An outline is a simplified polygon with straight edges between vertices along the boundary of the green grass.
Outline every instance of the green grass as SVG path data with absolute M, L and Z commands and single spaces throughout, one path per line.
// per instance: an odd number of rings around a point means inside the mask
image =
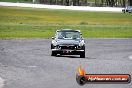
M 10 7 L 0 7 L 0 38 L 50 38 L 53 36 L 54 36 L 55 31 L 59 29 L 68 28 L 77 29 L 82 31 L 84 37 L 91 38 L 132 38 L 132 14 L 115 13 L 101 12 L 91 12 L 79 11 L 59 10 L 39 9 L 30 8 Z

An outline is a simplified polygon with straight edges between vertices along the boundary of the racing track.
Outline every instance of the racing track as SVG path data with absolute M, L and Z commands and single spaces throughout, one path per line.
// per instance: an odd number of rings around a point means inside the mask
M 75 80 L 76 72 L 77 67 L 80 65 L 88 72 L 86 73 L 94 74 L 94 73 L 98 74 L 102 73 L 109 74 L 107 73 L 118 74 L 122 73 L 124 74 L 128 74 L 132 75 L 132 59 L 130 58 L 132 55 L 132 39 L 85 39 L 86 43 L 86 58 L 84 59 L 77 56 L 65 56 L 51 57 L 50 54 L 50 41 L 52 40 L 46 39 L 12 39 L 2 40 L 1 38 L 0 43 L 0 77 L 5 80 L 4 87 L 5 88 L 132 88 L 132 83 L 128 84 L 87 84 L 83 86 L 79 86 L 76 82 Z

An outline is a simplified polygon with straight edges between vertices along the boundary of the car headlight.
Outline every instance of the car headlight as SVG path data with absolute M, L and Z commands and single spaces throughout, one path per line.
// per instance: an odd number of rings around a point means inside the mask
M 79 46 L 81 46 L 85 45 L 85 43 L 83 39 L 79 44 Z
M 55 47 L 57 44 L 58 43 L 54 40 L 53 39 L 52 43 Z

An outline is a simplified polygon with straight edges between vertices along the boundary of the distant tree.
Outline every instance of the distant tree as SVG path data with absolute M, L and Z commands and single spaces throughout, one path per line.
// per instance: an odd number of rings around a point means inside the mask
M 130 6 L 132 6 L 132 0 L 128 0 L 130 1 Z
M 69 6 L 69 0 L 66 0 L 66 6 Z
M 125 5 L 125 0 L 123 0 L 123 7 L 125 7 L 126 3 Z
M 79 1 L 81 0 L 73 0 L 73 5 L 75 6 L 79 6 L 80 5 Z
M 83 5 L 87 5 L 87 1 L 88 2 L 94 1 L 95 2 L 95 6 L 112 6 L 110 7 L 117 6 L 122 6 L 122 7 L 126 6 L 126 4 L 127 0 L 36 0 L 40 2 L 40 3 L 51 4 L 56 4 L 67 5 L 67 6 L 71 5 L 71 1 L 73 5 L 76 6 Z M 131 6 L 132 4 L 132 0 L 128 0 L 130 4 Z M 29 0 L 24 0 L 27 1 L 31 1 Z M 82 3 L 84 4 L 81 4 Z

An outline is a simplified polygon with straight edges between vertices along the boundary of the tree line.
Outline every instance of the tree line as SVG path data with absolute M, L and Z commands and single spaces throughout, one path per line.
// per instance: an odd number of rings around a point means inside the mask
M 105 6 L 116 7 L 120 6 L 118 7 L 125 7 L 126 5 L 126 3 L 130 2 L 128 3 L 132 3 L 132 0 L 39 0 L 40 3 L 49 4 L 65 5 L 67 6 L 71 5 L 76 6 L 85 5 L 89 5 L 89 3 L 92 3 L 94 7 L 95 6 Z
M 112 7 L 117 6 L 125 7 L 125 6 L 127 2 L 127 0 L 95 0 L 95 4 L 97 5 L 104 6 L 108 6 Z

